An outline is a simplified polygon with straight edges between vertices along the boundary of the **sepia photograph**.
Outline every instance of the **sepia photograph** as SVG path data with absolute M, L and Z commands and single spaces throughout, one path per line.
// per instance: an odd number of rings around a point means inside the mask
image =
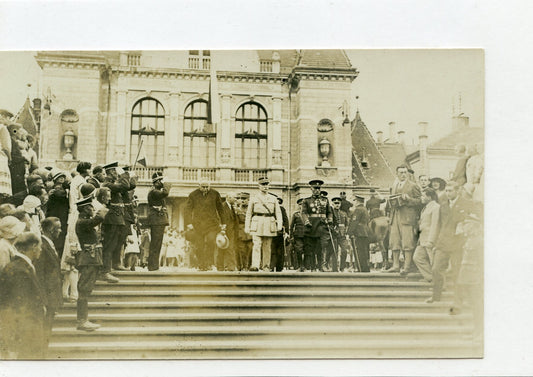
M 480 49 L 261 49 L 257 50 L 49 50 L 0 53 L 6 92 L 16 93 L 1 103 L 0 314 L 2 360 L 234 359 L 483 358 L 484 129 L 484 51 Z

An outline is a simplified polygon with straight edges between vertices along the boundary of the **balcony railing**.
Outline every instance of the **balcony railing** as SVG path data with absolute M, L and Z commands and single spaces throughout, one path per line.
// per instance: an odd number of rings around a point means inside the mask
M 210 57 L 206 57 L 190 56 L 189 59 L 189 69 L 204 70 L 210 70 L 210 68 L 211 62 Z
M 189 69 L 199 69 L 200 65 L 200 58 L 198 57 L 189 57 Z
M 234 174 L 235 172 L 234 181 L 237 182 L 257 182 L 259 178 L 264 177 L 268 177 L 269 170 L 261 169 L 235 169 Z
M 129 55 L 128 53 L 127 61 L 129 66 L 140 66 L 141 64 L 141 54 L 135 53 L 130 53 Z
M 139 182 L 151 182 L 152 180 L 152 175 L 157 172 L 161 172 L 162 173 L 164 169 L 163 167 L 142 167 L 136 166 L 134 170 Z
M 182 168 L 182 179 L 185 181 L 198 181 L 202 179 L 206 179 L 210 181 L 216 181 L 216 168 Z
M 273 70 L 273 62 L 271 61 L 260 61 L 260 72 L 272 72 Z
M 210 68 L 211 62 L 210 57 L 203 57 L 202 60 L 202 69 L 205 70 L 210 70 Z

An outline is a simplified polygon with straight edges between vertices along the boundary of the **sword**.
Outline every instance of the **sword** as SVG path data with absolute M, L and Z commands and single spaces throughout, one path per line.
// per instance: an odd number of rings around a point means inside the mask
M 351 237 L 350 238 L 352 246 L 353 254 L 354 252 L 355 260 L 356 260 L 359 272 L 361 272 L 361 267 L 357 251 L 356 252 L 355 239 Z
M 326 226 L 328 230 L 333 249 L 337 263 L 338 263 L 338 258 L 336 245 L 335 245 L 332 234 L 329 224 L 326 221 Z

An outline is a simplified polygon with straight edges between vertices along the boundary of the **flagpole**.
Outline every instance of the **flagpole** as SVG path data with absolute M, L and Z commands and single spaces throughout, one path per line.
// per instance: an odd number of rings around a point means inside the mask
M 138 158 L 139 157 L 142 146 L 144 139 L 142 139 L 142 135 L 141 134 L 140 141 L 138 151 L 136 157 L 132 170 L 135 171 L 136 166 Z

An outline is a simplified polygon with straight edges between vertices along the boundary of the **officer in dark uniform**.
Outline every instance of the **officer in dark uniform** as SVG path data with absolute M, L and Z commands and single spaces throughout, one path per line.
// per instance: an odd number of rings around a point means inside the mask
M 369 215 L 367 210 L 364 205 L 364 197 L 355 194 L 356 206 L 352 215 L 349 221 L 348 230 L 348 234 L 350 237 L 356 253 L 356 260 L 355 262 L 360 272 L 369 272 L 369 229 L 368 225 L 369 221 Z
M 135 207 L 133 201 L 134 194 L 136 186 L 136 179 L 133 174 L 130 170 L 130 166 L 124 166 L 123 168 L 124 172 L 128 174 L 128 177 L 130 189 L 126 192 L 122 192 L 122 199 L 124 203 L 124 217 L 126 228 L 126 237 L 132 234 L 131 228 L 134 223 L 135 225 Z
M 250 194 L 246 192 L 241 192 L 236 197 L 235 213 L 236 213 L 238 220 L 238 224 L 236 248 L 236 253 L 237 267 L 239 271 L 245 271 L 249 270 L 251 263 L 251 257 L 253 244 L 252 241 L 252 236 L 244 231 L 246 214 L 248 207 L 248 201 L 250 197 Z
M 124 219 L 124 208 L 123 195 L 130 190 L 129 175 L 119 168 L 117 161 L 103 166 L 106 171 L 106 178 L 101 187 L 108 187 L 111 192 L 111 199 L 109 203 L 109 210 L 103 224 L 103 232 L 104 236 L 103 245 L 104 273 L 110 273 L 111 269 L 120 270 L 127 270 L 122 265 L 120 258 L 121 256 L 121 250 L 126 240 L 127 234 L 126 227 L 126 223 Z
M 346 259 L 348 250 L 350 250 L 349 242 L 347 239 L 348 217 L 347 213 L 341 209 L 342 203 L 342 197 L 333 197 L 332 200 L 333 211 L 336 227 L 337 225 L 337 240 L 338 250 L 340 247 L 340 271 L 344 270 L 346 266 Z
M 77 303 L 77 329 L 85 331 L 94 331 L 101 326 L 93 323 L 88 320 L 88 299 L 91 294 L 103 263 L 102 252 L 102 244 L 96 229 L 104 220 L 108 209 L 103 206 L 95 215 L 92 203 L 93 197 L 88 197 L 78 201 L 77 204 L 79 215 L 76 225 L 76 232 L 80 245 L 81 250 L 75 255 L 76 263 L 76 267 L 79 271 L 78 288 L 79 295 Z
M 302 216 L 305 226 L 304 249 L 304 260 L 305 268 L 309 270 L 317 269 L 323 271 L 326 265 L 326 256 L 333 254 L 333 249 L 328 228 L 333 227 L 333 212 L 331 207 L 327 198 L 321 196 L 321 187 L 324 182 L 318 179 L 309 181 L 312 191 L 312 196 L 303 200 L 302 205 Z
M 168 214 L 165 202 L 165 198 L 169 196 L 169 189 L 163 183 L 163 176 L 161 172 L 155 172 L 152 176 L 153 187 L 148 194 L 147 200 L 148 202 L 148 225 L 149 223 L 151 233 L 150 248 L 148 259 L 148 271 L 154 271 L 159 269 L 159 262 L 161 249 L 165 228 L 169 225 Z
M 99 165 L 98 165 L 93 168 L 92 172 L 92 176 L 88 177 L 86 182 L 91 184 L 96 188 L 100 188 L 103 183 L 105 180 L 106 174 L 105 176 L 105 171 L 103 167 Z
M 290 229 L 290 236 L 292 248 L 293 260 L 292 264 L 295 270 L 298 269 L 302 272 L 305 270 L 304 259 L 304 242 L 305 228 L 303 219 L 301 215 L 303 198 L 297 199 L 298 210 L 294 212 L 291 222 Z
M 285 259 L 285 241 L 287 237 L 289 229 L 289 222 L 286 210 L 282 205 L 284 199 L 277 197 L 278 202 L 280 206 L 281 214 L 282 212 L 283 227 L 281 232 L 278 232 L 277 236 L 273 238 L 271 248 L 271 270 L 279 272 L 283 271 Z
M 344 211 L 347 215 L 349 213 L 351 208 L 353 207 L 353 203 L 352 203 L 346 199 L 346 195 L 347 196 L 345 191 L 343 191 L 339 193 L 341 201 L 340 208 L 340 210 Z

